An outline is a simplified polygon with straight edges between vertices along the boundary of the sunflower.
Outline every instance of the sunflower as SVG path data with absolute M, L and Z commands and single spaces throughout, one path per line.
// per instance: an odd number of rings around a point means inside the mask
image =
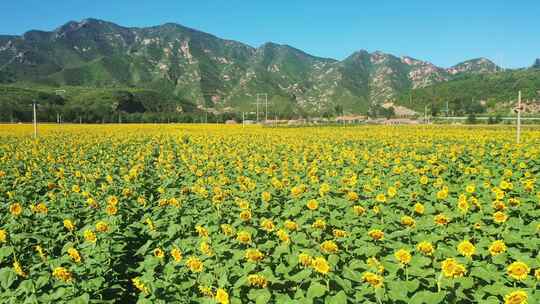
M 164 252 L 161 248 L 157 248 L 153 250 L 153 255 L 156 257 L 161 259 L 164 258 Z
M 218 288 L 216 292 L 215 299 L 216 302 L 220 304 L 229 304 L 229 296 L 227 292 L 223 289 L 222 288 Z
M 442 262 L 441 265 L 441 269 L 444 276 L 453 278 L 462 277 L 466 272 L 466 270 L 464 266 L 456 261 L 456 260 L 452 258 L 448 258 Z
M 139 277 L 136 277 L 131 280 L 133 284 L 139 291 L 144 293 L 147 294 L 149 293 L 149 290 L 147 286 L 143 283 Z
M 73 231 L 75 228 L 75 226 L 73 222 L 69 219 L 64 219 L 63 222 L 63 226 L 69 231 Z
M 385 194 L 381 193 L 377 195 L 375 199 L 377 202 L 382 203 L 383 203 L 387 201 L 386 196 Z
M 402 265 L 408 265 L 410 262 L 412 257 L 409 251 L 404 249 L 400 249 L 394 253 L 394 256 L 398 262 Z
M 197 232 L 199 237 L 207 237 L 209 236 L 209 232 L 208 231 L 206 228 L 199 225 L 196 225 L 195 228 L 196 232 Z
M 251 249 L 247 249 L 245 253 L 245 258 L 249 261 L 254 262 L 258 262 L 260 261 L 264 258 L 264 254 L 257 249 L 255 249 L 249 248 Z
M 495 223 L 503 223 L 507 221 L 508 217 L 506 214 L 500 211 L 498 211 L 493 214 L 493 219 Z
M 328 241 L 324 241 L 320 246 L 321 250 L 326 253 L 336 253 L 338 250 L 339 249 L 337 244 L 334 242 L 330 240 L 326 240 Z
M 320 229 L 322 230 L 326 228 L 326 222 L 322 219 L 317 219 L 312 225 L 312 227 L 316 229 Z
M 238 231 L 236 240 L 243 244 L 247 244 L 251 242 L 251 235 L 249 232 L 245 231 Z
M 234 229 L 231 225 L 227 224 L 224 224 L 220 225 L 222 232 L 225 236 L 229 236 L 233 235 L 234 231 Z
M 348 191 L 346 195 L 346 199 L 351 202 L 355 202 L 359 200 L 359 196 L 358 193 L 357 193 L 353 191 Z
M 7 234 L 6 230 L 2 229 L 0 229 L 0 243 L 5 243 L 7 239 Z
M 362 280 L 370 285 L 375 288 L 381 288 L 383 285 L 383 277 L 377 274 L 370 272 L 365 272 L 362 276 Z
M 244 210 L 240 212 L 239 216 L 242 221 L 248 221 L 250 220 L 252 216 L 250 211 L 248 210 Z
M 84 231 L 83 235 L 86 241 L 91 243 L 95 243 L 97 239 L 96 235 L 92 230 L 88 230 L 88 229 Z
M 375 240 L 383 240 L 384 238 L 384 232 L 378 229 L 373 229 L 368 232 L 368 236 Z
M 469 258 L 470 258 L 475 254 L 476 250 L 475 246 L 469 241 L 468 240 L 464 240 L 458 244 L 457 249 L 460 254 Z
M 72 247 L 68 249 L 67 252 L 73 262 L 74 261 L 76 263 L 80 263 L 81 261 L 81 257 L 77 249 L 76 249 Z
M 354 205 L 356 206 L 353 206 L 353 210 L 356 215 L 359 216 L 363 215 L 365 212 L 366 211 L 364 207 L 358 205 Z
M 101 232 L 107 232 L 109 229 L 108 224 L 106 222 L 102 221 L 98 221 L 95 226 L 96 227 L 96 231 Z
M 314 199 L 309 200 L 306 204 L 307 208 L 310 210 L 315 210 L 317 209 L 319 205 L 317 201 Z
M 290 238 L 286 231 L 282 229 L 279 229 L 276 233 L 276 234 L 281 241 L 285 243 L 289 243 L 290 242 Z
M 488 249 L 488 250 L 492 256 L 495 256 L 505 252 L 507 248 L 503 240 L 497 240 L 493 242 L 492 242 Z
M 298 224 L 295 222 L 290 220 L 286 220 L 284 224 L 285 228 L 289 230 L 290 231 L 294 231 L 298 229 Z
M 413 228 L 416 224 L 415 220 L 412 217 L 408 216 L 402 216 L 401 219 L 401 224 L 405 226 Z
M 311 265 L 315 270 L 316 271 L 322 274 L 327 274 L 330 270 L 330 266 L 324 257 L 318 257 L 314 259 L 313 260 L 311 264 Z
M 311 266 L 312 262 L 313 262 L 313 258 L 309 255 L 305 253 L 300 253 L 298 256 L 299 263 L 303 266 L 306 267 Z
M 524 263 L 519 261 L 517 261 L 510 264 L 507 268 L 507 274 L 513 279 L 521 281 L 526 279 L 530 270 L 530 269 L 527 264 Z
M 416 247 L 418 251 L 419 251 L 425 255 L 431 256 L 432 255 L 434 251 L 434 247 L 431 242 L 423 241 L 419 243 L 418 243 Z
M 425 209 L 424 205 L 420 203 L 416 203 L 414 206 L 414 212 L 418 214 L 423 214 L 425 210 Z
M 70 271 L 63 267 L 56 267 L 53 271 L 53 276 L 57 279 L 65 282 L 69 282 L 72 281 L 73 277 Z
M 268 219 L 263 219 L 261 222 L 261 228 L 267 232 L 271 232 L 275 229 L 275 225 L 272 220 Z
M 261 199 L 264 203 L 268 203 L 271 200 L 272 196 L 270 192 L 266 191 L 265 191 L 261 193 Z
M 528 295 L 526 291 L 521 290 L 517 290 L 509 293 L 505 295 L 504 300 L 505 300 L 504 304 L 527 304 Z
M 334 237 L 337 238 L 342 238 L 347 236 L 347 232 L 343 230 L 339 229 L 333 229 L 332 232 Z
M 182 254 L 181 250 L 175 247 L 171 251 L 171 255 L 173 258 L 175 262 L 180 262 L 182 259 Z
M 16 260 L 15 260 L 13 264 L 13 268 L 15 272 L 18 276 L 20 276 L 24 278 L 28 277 L 28 275 L 23 269 L 20 263 Z
M 438 225 L 439 225 L 443 226 L 448 224 L 450 220 L 449 219 L 448 217 L 443 214 L 439 214 L 434 217 L 434 222 Z
M 266 288 L 268 284 L 268 282 L 266 278 L 264 276 L 256 274 L 254 274 L 248 276 L 248 281 L 251 286 L 255 286 L 259 288 Z
M 186 262 L 186 266 L 193 272 L 202 272 L 204 267 L 204 266 L 201 260 L 195 257 L 189 257 Z
M 22 215 L 21 214 L 23 210 L 22 205 L 19 203 L 13 203 L 15 204 L 11 204 L 9 209 L 11 214 L 11 215 L 16 216 Z

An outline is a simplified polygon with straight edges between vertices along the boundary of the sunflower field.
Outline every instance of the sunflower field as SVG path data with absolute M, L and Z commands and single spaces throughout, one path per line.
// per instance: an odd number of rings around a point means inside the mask
M 30 125 L 0 125 L 0 303 L 361 303 L 460 303 L 509 304 L 540 303 L 540 129 L 525 129 L 522 144 L 514 144 L 514 130 L 508 127 L 384 126 L 282 128 L 200 125 L 41 125 L 39 137 L 34 141 Z

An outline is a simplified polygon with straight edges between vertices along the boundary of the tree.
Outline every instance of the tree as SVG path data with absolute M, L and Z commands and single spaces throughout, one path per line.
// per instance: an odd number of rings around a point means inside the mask
M 343 110 L 344 112 L 343 106 L 339 104 L 336 104 L 334 107 L 334 109 L 336 116 L 342 116 L 343 114 Z
M 476 115 L 472 113 L 467 116 L 467 118 L 466 123 L 469 124 L 476 124 L 477 122 Z
M 395 111 L 394 107 L 392 107 L 386 108 L 382 107 L 382 111 L 385 118 L 388 119 L 395 117 Z

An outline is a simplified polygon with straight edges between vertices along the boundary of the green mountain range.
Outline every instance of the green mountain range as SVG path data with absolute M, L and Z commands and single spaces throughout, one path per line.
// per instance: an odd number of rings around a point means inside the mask
M 516 105 L 519 90 L 522 94 L 522 102 L 528 105 L 525 112 L 537 114 L 540 110 L 540 66 L 533 65 L 531 68 L 503 71 L 496 73 L 469 75 L 446 82 L 442 82 L 426 87 L 404 91 L 394 99 L 396 104 L 401 105 L 423 112 L 426 104 L 433 114 L 463 115 L 472 113 L 491 112 L 504 115 L 509 114 Z
M 280 116 L 308 114 L 319 115 L 341 108 L 345 113 L 366 113 L 372 105 L 392 101 L 403 103 L 405 94 L 441 84 L 462 83 L 467 79 L 500 74 L 501 69 L 486 58 L 473 59 L 448 68 L 438 67 L 428 62 L 408 57 L 398 57 L 378 51 L 372 53 L 362 50 L 354 53 L 342 61 L 314 56 L 287 45 L 268 43 L 256 48 L 236 41 L 222 39 L 206 33 L 172 23 L 146 28 L 123 27 L 110 22 L 94 19 L 86 19 L 79 22 L 72 21 L 52 31 L 29 31 L 21 36 L 0 36 L 0 83 L 4 88 L 4 100 L 0 89 L 0 107 L 7 107 L 9 102 L 5 96 L 17 95 L 16 90 L 39 90 L 52 95 L 56 89 L 62 89 L 68 97 L 65 102 L 73 108 L 86 100 L 85 107 L 102 107 L 113 112 L 119 110 L 118 104 L 127 98 L 129 111 L 164 109 L 171 111 L 195 109 L 217 112 L 254 111 L 258 95 L 261 102 L 267 96 L 271 114 Z M 155 102 L 161 104 L 152 107 L 149 96 L 156 95 Z M 410 107 L 415 108 L 427 101 L 423 100 Z M 118 100 L 118 91 L 122 92 L 124 99 Z M 145 96 L 143 101 L 137 101 L 140 95 Z M 99 100 L 95 106 L 91 100 Z

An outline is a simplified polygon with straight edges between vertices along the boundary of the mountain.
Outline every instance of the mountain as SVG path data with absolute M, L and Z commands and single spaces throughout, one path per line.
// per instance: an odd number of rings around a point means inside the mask
M 251 111 L 255 108 L 254 102 L 266 94 L 274 114 L 301 113 L 320 114 L 331 111 L 339 104 L 347 112 L 356 113 L 365 112 L 373 104 L 378 104 L 394 99 L 403 92 L 413 89 L 420 88 L 470 75 L 495 73 L 499 68 L 486 58 L 469 60 L 449 68 L 438 67 L 428 62 L 408 57 L 398 57 L 378 51 L 371 53 L 361 50 L 340 61 L 334 59 L 317 57 L 287 45 L 268 43 L 256 48 L 236 41 L 222 39 L 207 33 L 172 23 L 146 28 L 124 27 L 110 22 L 94 19 L 86 19 L 79 22 L 71 21 L 52 31 L 29 31 L 21 36 L 0 36 L 0 83 L 30 83 L 53 87 L 74 86 L 109 88 L 120 88 L 133 87 L 164 92 L 178 99 L 218 111 L 240 110 Z
M 538 112 L 540 103 L 540 69 L 527 69 L 509 70 L 502 72 L 486 74 L 478 73 L 465 76 L 447 81 L 434 84 L 428 87 L 409 90 L 403 92 L 395 99 L 396 104 L 406 106 L 421 112 L 426 104 L 435 114 L 448 110 L 452 115 L 463 115 L 473 112 L 495 112 L 509 114 L 516 103 L 518 91 L 522 91 L 522 100 L 529 105 L 530 112 Z
M 489 73 L 496 72 L 499 67 L 497 66 L 487 58 L 477 58 L 460 63 L 446 70 L 452 75 L 469 74 L 485 74 Z

